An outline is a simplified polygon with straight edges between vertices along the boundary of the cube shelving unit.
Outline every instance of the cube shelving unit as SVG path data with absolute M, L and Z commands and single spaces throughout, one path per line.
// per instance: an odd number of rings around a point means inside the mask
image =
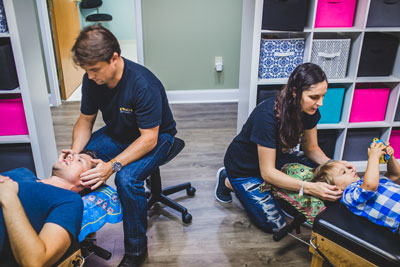
M 0 33 L 0 38 L 6 38 L 10 39 L 19 83 L 19 87 L 12 90 L 0 90 L 0 94 L 20 94 L 23 103 L 27 126 L 30 134 L 25 135 L 18 135 L 0 136 L 0 154 L 2 170 L 5 168 L 22 167 L 26 167 L 22 161 L 33 162 L 33 166 L 37 176 L 44 179 L 50 175 L 52 165 L 57 159 L 57 153 L 53 125 L 48 97 L 48 89 L 45 72 L 37 15 L 35 12 L 36 8 L 36 1 L 32 0 L 3 0 L 9 33 Z M 6 116 L 9 114 L 0 114 L 0 116 Z
M 389 141 L 392 129 L 400 129 L 400 121 L 395 119 L 398 106 L 400 91 L 400 47 L 398 50 L 391 75 L 375 77 L 357 77 L 362 47 L 365 33 L 370 32 L 380 32 L 392 34 L 400 39 L 400 27 L 366 27 L 371 0 L 358 0 L 356 4 L 353 27 L 315 28 L 315 22 L 318 0 L 310 0 L 307 22 L 303 31 L 284 31 L 262 30 L 263 6 L 263 0 L 245 0 L 243 4 L 240 66 L 239 87 L 239 98 L 237 128 L 238 133 L 256 105 L 259 88 L 270 88 L 275 90 L 286 84 L 288 78 L 276 79 L 258 79 L 258 69 L 260 50 L 260 44 L 262 36 L 273 36 L 277 39 L 282 38 L 305 38 L 305 46 L 303 62 L 310 62 L 313 39 L 328 39 L 332 36 L 343 39 L 351 39 L 351 44 L 346 75 L 343 79 L 328 79 L 330 88 L 341 87 L 345 88 L 343 104 L 340 122 L 328 124 L 317 124 L 318 131 L 332 130 L 338 133 L 334 142 L 334 149 L 333 158 L 339 160 L 346 159 L 345 150 L 346 141 L 348 136 L 353 137 L 359 132 L 379 134 L 379 136 L 371 136 L 371 140 L 376 137 Z M 349 120 L 354 91 L 357 85 L 368 85 L 382 84 L 390 90 L 384 121 L 350 123 Z M 360 156 L 360 160 L 350 160 L 356 167 L 358 171 L 365 171 L 367 161 Z M 367 147 L 359 149 L 356 153 L 367 154 Z M 383 164 L 381 170 L 386 169 Z

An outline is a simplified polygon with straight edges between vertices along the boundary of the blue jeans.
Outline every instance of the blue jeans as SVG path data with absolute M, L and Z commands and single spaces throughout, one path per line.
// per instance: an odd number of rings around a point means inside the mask
M 147 239 L 146 235 L 147 225 L 147 200 L 144 187 L 144 181 L 166 158 L 173 143 L 173 136 L 167 133 L 159 134 L 157 144 L 155 148 L 140 159 L 125 166 L 115 175 L 115 182 L 119 196 L 123 209 L 123 221 L 124 237 L 125 253 L 131 256 L 137 256 L 144 252 L 147 248 Z M 106 127 L 104 127 L 93 133 L 86 149 L 95 151 L 98 157 L 104 161 L 108 161 L 115 157 L 128 147 L 132 143 L 123 142 L 119 142 L 106 134 Z
M 265 232 L 270 233 L 278 231 L 286 225 L 284 216 L 279 205 L 274 198 L 270 190 L 260 193 L 260 187 L 264 181 L 261 177 L 256 177 L 230 178 L 224 169 L 225 174 L 228 178 L 234 190 L 235 194 L 242 204 L 252 222 L 259 228 Z M 283 165 L 287 163 L 300 163 L 312 167 L 319 166 L 310 160 L 305 156 L 298 153 L 286 153 L 278 155 L 275 166 L 279 171 Z
M 264 181 L 262 178 L 258 177 L 234 178 L 228 178 L 234 190 L 235 194 L 242 204 L 252 222 L 259 228 L 265 232 L 270 233 L 276 232 L 285 226 L 286 224 L 285 218 L 278 204 L 270 191 L 265 191 L 260 194 L 260 187 Z

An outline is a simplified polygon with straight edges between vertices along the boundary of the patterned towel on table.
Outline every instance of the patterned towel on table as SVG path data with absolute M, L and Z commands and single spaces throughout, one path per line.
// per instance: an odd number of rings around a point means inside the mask
M 81 231 L 78 237 L 79 242 L 82 242 L 88 234 L 98 231 L 105 223 L 117 223 L 122 221 L 122 209 L 120 201 L 117 193 L 115 189 L 107 185 L 104 185 L 92 192 L 82 197 L 84 208 L 82 224 Z

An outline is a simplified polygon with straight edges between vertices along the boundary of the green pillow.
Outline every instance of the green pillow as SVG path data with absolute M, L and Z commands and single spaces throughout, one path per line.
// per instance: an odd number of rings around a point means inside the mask
M 298 192 L 291 191 L 274 186 L 265 182 L 260 188 L 261 193 L 266 190 L 272 190 L 272 192 L 275 197 L 286 201 L 298 211 L 305 215 L 306 219 L 309 224 L 313 223 L 314 219 L 319 213 L 325 209 L 324 201 L 310 195 L 304 194 L 301 198 L 298 194 Z M 281 171 L 290 176 L 294 178 L 298 179 L 302 181 L 311 181 L 313 177 L 313 169 L 307 166 L 297 163 L 288 163 L 282 167 Z

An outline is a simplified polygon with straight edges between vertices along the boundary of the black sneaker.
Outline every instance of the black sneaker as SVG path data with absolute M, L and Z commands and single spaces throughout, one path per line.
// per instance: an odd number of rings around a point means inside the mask
M 218 201 L 224 203 L 228 203 L 232 202 L 231 190 L 225 185 L 225 180 L 227 177 L 223 171 L 226 169 L 223 167 L 219 169 L 217 173 L 216 178 L 215 197 Z
M 146 251 L 137 256 L 132 256 L 125 254 L 118 267 L 140 267 L 147 257 L 147 255 L 148 257 L 147 250 Z

